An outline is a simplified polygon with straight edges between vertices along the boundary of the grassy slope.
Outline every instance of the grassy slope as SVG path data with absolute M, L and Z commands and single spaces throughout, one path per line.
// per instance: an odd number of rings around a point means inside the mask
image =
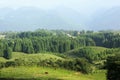
M 109 48 L 101 47 L 93 46 L 89 46 L 87 47 L 86 48 L 86 49 L 90 49 L 96 54 L 102 52 L 107 49 Z
M 6 62 L 7 60 L 5 58 L 1 57 L 0 58 L 0 62 Z
M 16 80 L 21 80 L 21 77 L 24 80 L 33 80 L 34 77 L 35 79 L 36 80 L 105 80 L 105 72 L 92 74 L 93 75 L 85 75 L 81 73 L 76 72 L 62 69 L 57 69 L 55 70 L 54 68 L 38 67 L 8 67 L 10 68 L 6 68 L 0 69 L 0 78 L 9 78 L 9 79 L 10 80 L 10 78 L 18 78 L 20 78 Z M 64 59 L 53 54 L 45 53 L 47 54 L 26 54 L 19 52 L 13 52 L 13 58 L 9 60 L 11 60 L 20 59 L 24 59 L 29 61 L 30 60 L 38 61 L 40 60 L 51 59 L 55 60 L 60 59 Z M 5 59 L 3 59 L 5 58 L 0 58 L 0 62 L 2 62 L 9 61 Z M 46 75 L 45 72 L 47 71 L 49 74 Z
M 9 60 L 22 59 L 29 59 L 27 60 L 31 59 L 36 61 L 48 59 L 53 59 L 55 60 L 60 59 L 64 59 L 51 53 L 45 53 L 31 54 L 27 54 L 20 52 L 13 52 L 12 57 L 13 58 Z M 79 55 L 79 53 L 75 54 L 75 52 L 79 52 L 79 49 L 85 48 L 88 49 L 92 50 L 93 53 L 96 54 L 101 52 L 107 49 L 108 48 L 100 47 L 94 47 L 88 46 L 90 47 L 80 47 L 82 48 L 72 50 L 67 52 L 66 54 L 65 52 L 66 55 L 71 56 L 75 56 Z M 1 62 L 9 61 L 5 59 L 1 57 L 0 57 L 0 62 L 3 61 Z
M 108 48 L 103 47 L 99 47 L 95 46 L 96 47 L 92 46 L 87 46 L 89 47 L 83 47 L 76 49 L 74 49 L 65 53 L 68 57 L 69 56 L 79 57 L 79 50 L 83 49 L 90 50 L 92 53 L 97 54 L 104 51 L 108 49 Z
M 32 58 L 30 57 L 34 58 L 38 58 L 42 60 L 54 58 L 52 59 L 62 59 L 62 58 L 50 53 L 45 53 L 31 54 L 27 54 L 20 52 L 13 52 L 13 56 L 11 57 L 16 58 L 24 58 L 22 57 L 28 58 Z
M 36 61 L 48 59 L 56 60 L 61 59 L 62 60 L 64 59 L 60 57 L 50 53 L 45 53 L 31 54 L 27 54 L 20 52 L 13 52 L 12 57 L 12 59 L 10 59 L 11 62 L 11 60 L 19 59 L 27 61 L 32 61 L 32 60 Z M 3 59 L 5 58 L 0 57 L 0 62 L 4 62 L 9 61 L 9 60 Z
M 35 79 L 36 80 L 106 80 L 105 77 L 105 72 L 102 71 L 101 73 L 98 73 L 86 75 L 83 74 L 78 72 L 70 71 L 62 69 L 47 68 L 45 67 L 16 67 L 12 68 L 14 67 L 10 67 L 8 68 L 4 68 L 0 70 L 0 78 L 6 78 L 10 79 L 14 78 L 22 80 L 22 79 L 27 80 L 27 79 L 31 80 Z M 45 74 L 45 72 L 48 72 L 48 74 Z

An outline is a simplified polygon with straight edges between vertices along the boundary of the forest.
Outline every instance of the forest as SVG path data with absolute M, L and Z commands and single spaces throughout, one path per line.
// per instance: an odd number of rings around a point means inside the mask
M 0 75 L 0 79 L 4 78 L 4 76 L 2 76 L 2 69 L 11 67 L 28 66 L 32 66 L 45 67 L 57 69 L 60 68 L 62 69 L 75 71 L 80 72 L 84 74 L 91 74 L 95 73 L 99 70 L 105 70 L 107 74 L 106 76 L 107 80 L 119 80 L 120 78 L 120 31 L 95 31 L 97 32 L 91 31 L 87 31 L 83 30 L 79 31 L 65 30 L 53 30 L 39 29 L 34 31 L 18 32 L 1 32 L 0 35 L 0 70 L 1 68 Z M 46 52 L 47 54 L 47 59 L 46 56 Z

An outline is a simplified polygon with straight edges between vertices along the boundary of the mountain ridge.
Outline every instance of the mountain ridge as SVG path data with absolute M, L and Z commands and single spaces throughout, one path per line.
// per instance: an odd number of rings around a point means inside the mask
M 111 29 L 111 30 L 115 29 L 116 30 L 120 29 L 120 17 L 119 19 L 120 13 L 120 7 L 116 7 L 109 9 L 104 10 L 99 12 L 99 11 L 95 13 L 95 15 L 90 18 L 92 19 L 88 19 L 85 15 L 70 8 L 59 7 L 54 9 L 48 10 L 43 10 L 38 8 L 30 7 L 24 7 L 22 8 L 17 9 L 5 8 L 1 8 L 0 11 L 0 29 L 1 27 L 0 31 L 22 31 L 35 30 L 39 28 L 44 29 L 57 29 L 74 30 L 89 30 L 87 29 L 94 30 L 106 30 Z

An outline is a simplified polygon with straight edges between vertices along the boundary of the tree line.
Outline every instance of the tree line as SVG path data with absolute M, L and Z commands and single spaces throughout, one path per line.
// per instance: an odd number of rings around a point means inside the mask
M 6 35 L 5 39 L 1 39 L 0 42 L 0 56 L 7 57 L 4 55 L 12 51 L 17 52 L 31 53 L 49 52 L 62 53 L 67 52 L 67 51 L 81 47 L 88 46 L 100 46 L 110 48 L 116 48 L 120 47 L 120 36 L 119 34 L 115 34 L 110 32 L 100 32 L 96 33 L 91 31 L 80 31 L 82 32 L 77 31 L 73 31 L 55 30 L 37 30 L 33 32 L 12 32 L 4 33 L 2 34 Z M 69 34 L 70 36 L 66 35 Z M 6 51 L 7 50 L 9 51 Z

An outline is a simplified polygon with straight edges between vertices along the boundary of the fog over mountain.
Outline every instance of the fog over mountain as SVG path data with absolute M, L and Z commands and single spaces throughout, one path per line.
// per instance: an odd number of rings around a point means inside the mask
M 59 7 L 52 9 L 47 10 L 43 10 L 39 8 L 31 7 L 24 7 L 16 9 L 8 8 L 1 8 L 0 11 L 0 31 L 21 31 L 34 30 L 39 28 L 44 29 L 57 29 L 74 30 L 84 30 L 82 29 L 89 30 L 87 29 L 94 30 L 98 30 L 115 29 L 120 29 L 120 7 L 116 7 L 104 10 L 102 10 L 97 12 L 91 17 L 86 16 L 86 15 L 76 11 L 76 10 L 70 8 L 64 7 Z
M 89 26 L 94 30 L 108 30 L 106 29 L 112 30 L 116 30 L 120 29 L 120 7 L 116 7 L 106 10 L 104 10 L 99 13 L 94 13 L 98 16 L 94 16 L 93 19 L 91 19 Z

